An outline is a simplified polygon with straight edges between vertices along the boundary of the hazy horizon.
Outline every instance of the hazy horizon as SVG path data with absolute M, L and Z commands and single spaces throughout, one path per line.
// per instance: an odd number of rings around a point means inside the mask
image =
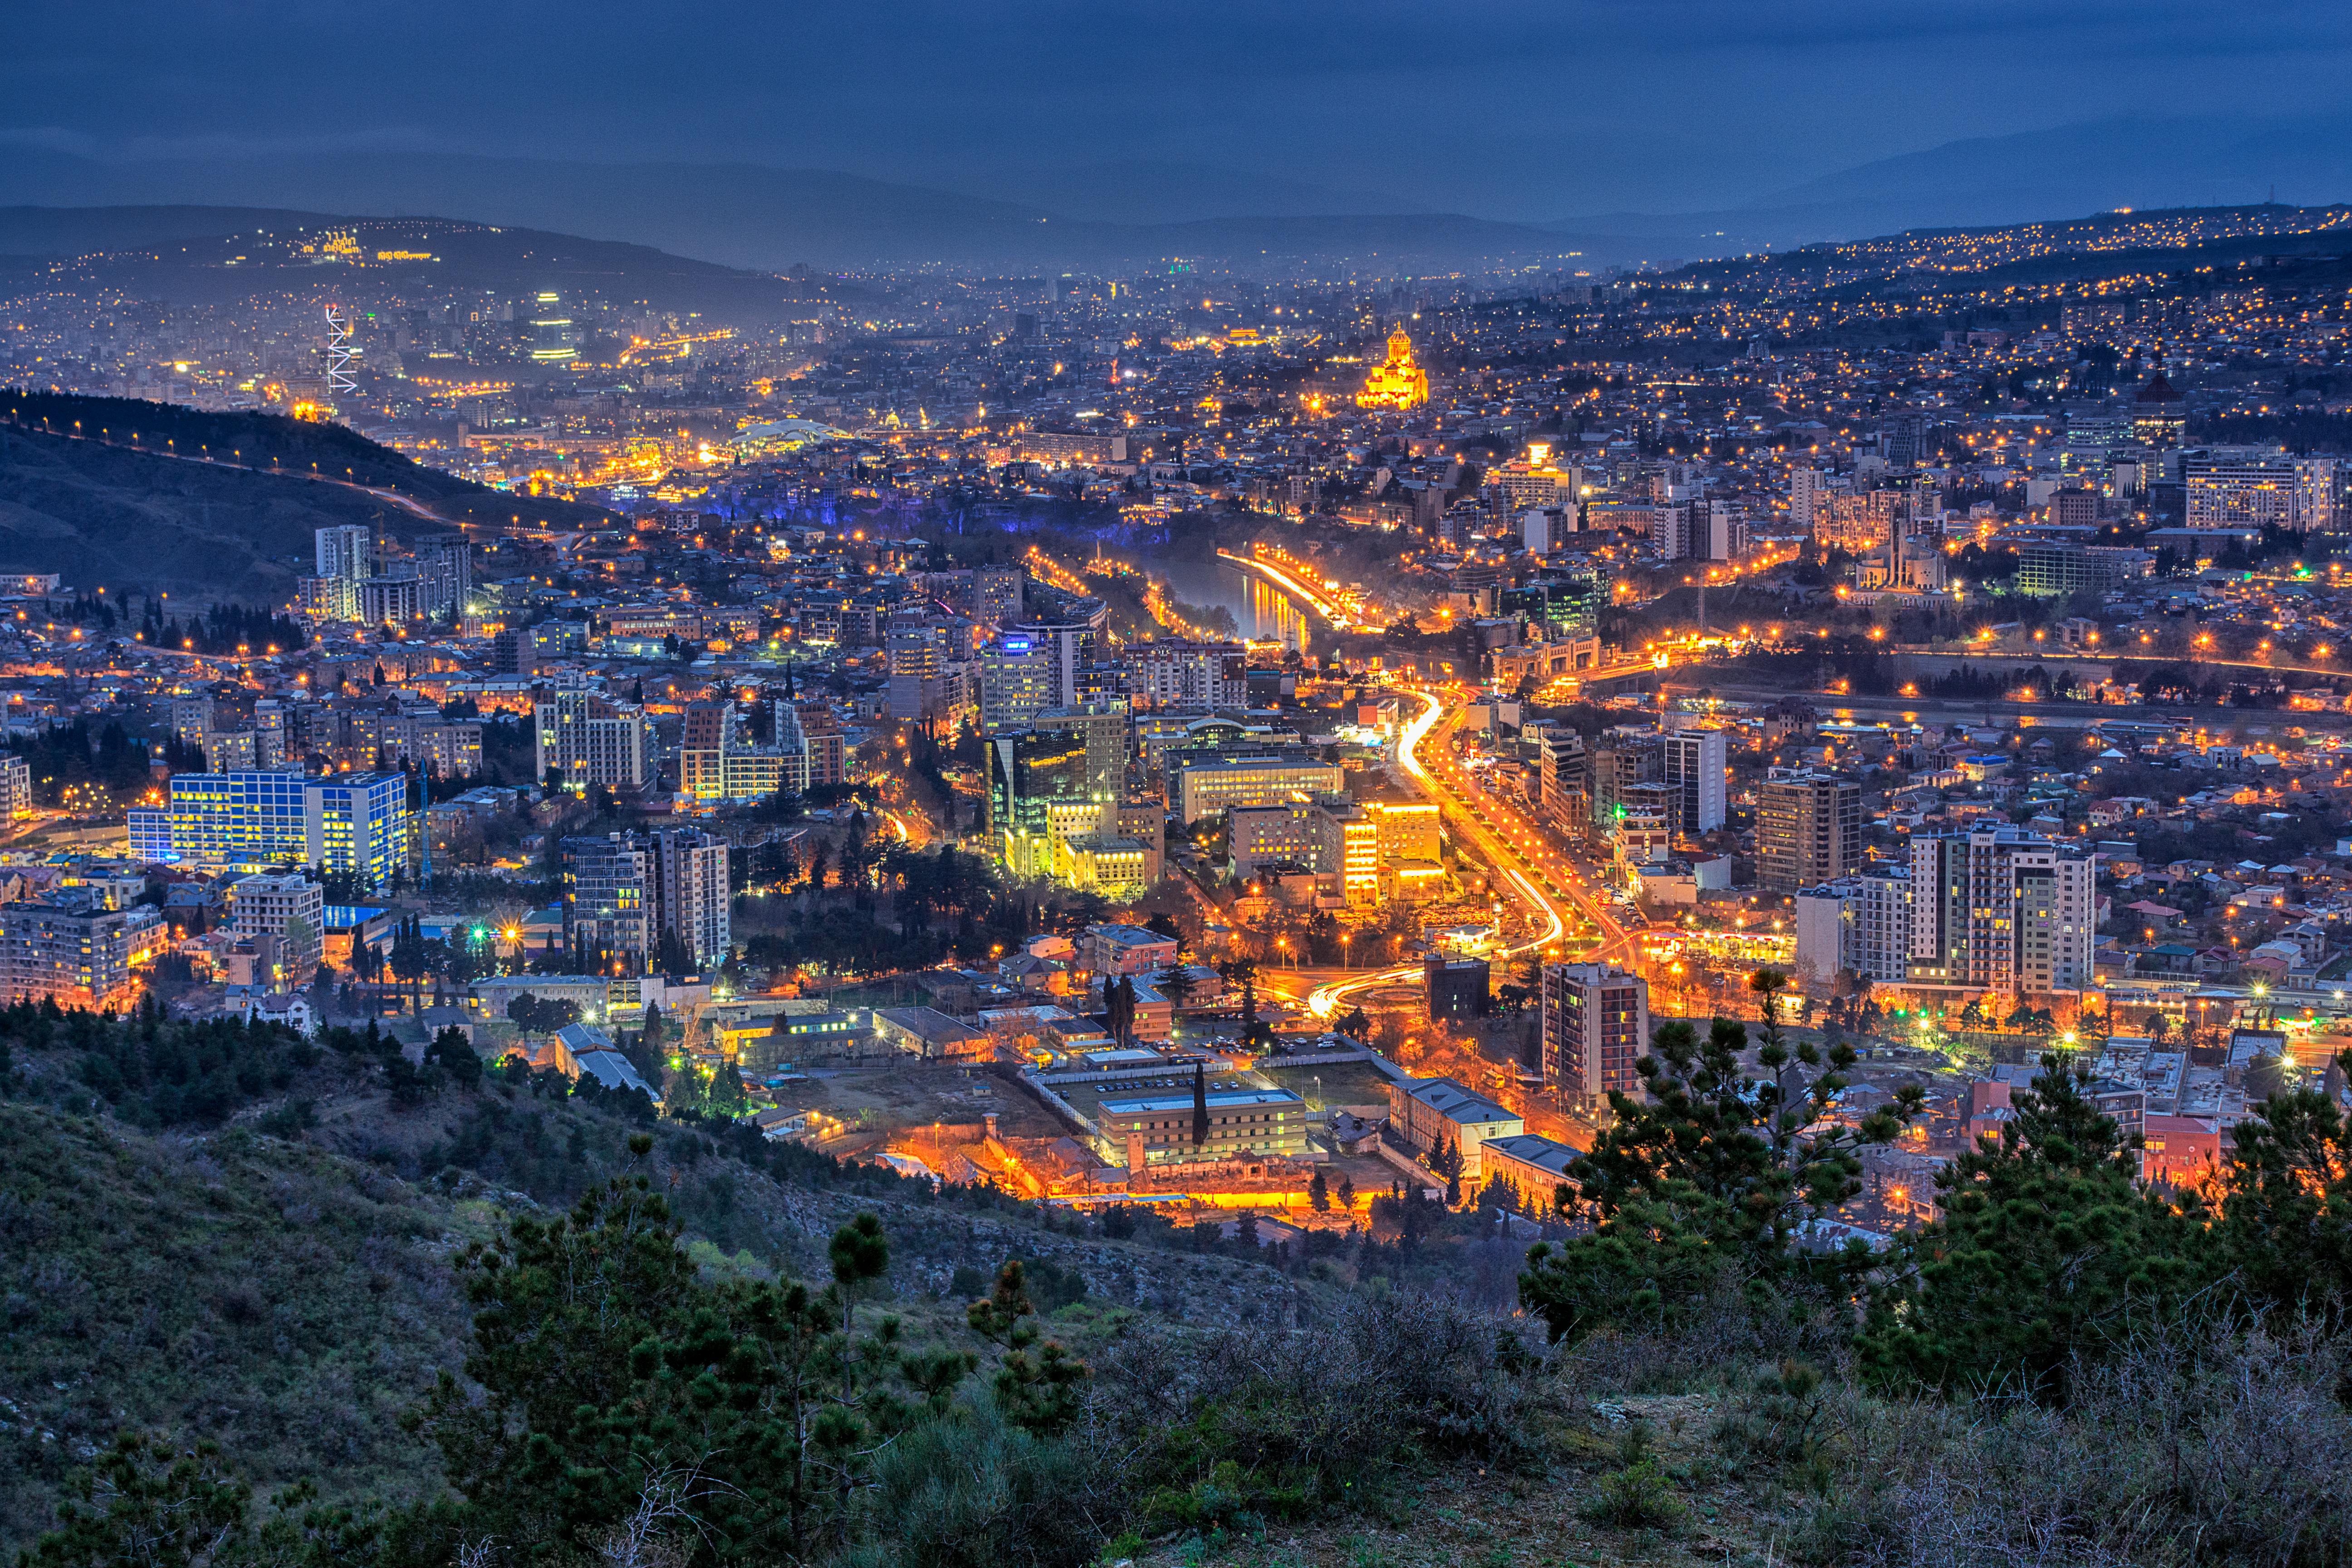
M 363 152 L 823 169 L 1015 201 L 1043 176 L 1100 165 L 1197 166 L 1289 184 L 1295 210 L 1454 212 L 1521 223 L 1612 212 L 1682 213 L 1747 207 L 1875 162 L 1955 143 L 2110 122 L 2207 120 L 2295 137 L 2295 117 L 2336 112 L 2352 26 L 2342 8 L 2255 0 L 2217 30 L 2210 8 L 2174 4 L 1955 4 L 1926 16 L 1836 0 L 1753 6 L 1716 0 L 1328 4 L 1097 12 L 1037 0 L 981 9 L 930 3 L 852 9 L 688 0 L 656 12 L 595 0 L 566 7 L 430 1 L 343 8 L 101 0 L 76 7 L 22 8 L 0 68 L 0 140 L 133 166 Z M 2257 199 L 2286 156 L 2263 153 L 2224 166 L 2222 199 Z M 2334 179 L 2335 148 L 2309 147 Z

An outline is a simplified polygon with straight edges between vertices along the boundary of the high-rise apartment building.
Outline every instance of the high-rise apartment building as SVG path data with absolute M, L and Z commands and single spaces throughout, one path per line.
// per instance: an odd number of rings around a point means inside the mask
M 426 539 L 415 545 L 415 571 L 421 584 L 420 594 L 424 613 L 436 617 L 463 612 L 471 594 L 470 544 L 463 536 Z
M 1757 840 L 1759 885 L 1772 890 L 1793 891 L 1838 879 L 1860 865 L 1862 857 L 1862 792 L 1858 784 L 1823 773 L 1775 769 L 1758 790 Z
M 1603 835 L 1612 832 L 1622 811 L 1627 793 L 1635 785 L 1657 779 L 1662 761 L 1656 736 L 1612 734 L 1602 738 L 1587 753 L 1587 777 L 1593 826 Z
M 324 952 L 323 885 L 299 873 L 261 873 L 244 877 L 227 885 L 227 894 L 231 928 L 240 935 L 265 935 L 279 942 L 282 976 L 289 984 L 302 984 L 316 971 Z
M 1086 613 L 1064 618 L 1026 620 L 1014 625 L 1005 641 L 1024 639 L 1045 654 L 1047 675 L 1047 707 L 1068 707 L 1083 700 L 1082 672 L 1093 663 L 1108 617 L 1108 608 L 1096 601 L 1086 601 L 1090 607 Z M 983 693 L 987 678 L 983 670 Z
M 1914 840 L 1911 849 L 1912 918 L 1907 981 L 1911 984 L 2032 994 L 2078 990 L 2091 983 L 2096 934 L 2096 854 L 2007 827 Z
M 983 626 L 992 626 L 1019 619 L 1024 612 L 1025 573 L 1019 567 L 980 567 L 974 573 L 974 596 L 977 613 Z
M 375 555 L 371 530 L 364 526 L 351 525 L 320 528 L 314 530 L 315 563 L 319 577 L 339 579 L 356 584 L 375 574 Z
M 1236 710 L 1247 707 L 1246 648 L 1241 643 L 1182 641 L 1171 639 L 1129 645 L 1121 653 L 1127 695 L 1137 708 L 1146 710 L 1172 707 Z
M 1682 833 L 1696 834 L 1721 829 L 1727 819 L 1729 736 L 1721 730 L 1686 730 L 1667 734 L 1662 742 L 1660 777 L 1675 790 L 1679 811 L 1674 826 Z
M 889 718 L 901 721 L 920 721 L 939 707 L 941 668 L 941 650 L 939 639 L 919 629 L 892 634 L 887 646 L 888 672 L 887 699 Z
M 733 702 L 689 703 L 681 721 L 679 792 L 698 803 L 761 800 L 778 794 L 803 794 L 809 785 L 807 741 L 795 711 L 788 703 L 777 702 L 772 710 L 777 729 L 776 742 L 763 745 L 753 742 Z
M 0 820 L 11 820 L 30 815 L 35 806 L 28 759 L 14 754 L 0 754 Z
M 165 930 L 161 910 L 144 903 L 120 910 L 74 909 L 38 903 L 0 904 L 0 1002 L 52 1000 L 63 1007 L 94 1010 L 127 1007 L 137 1001 L 140 984 L 136 972 L 160 952 Z
M 1568 1107 L 1590 1109 L 1604 1105 L 1611 1091 L 1638 1096 L 1643 1086 L 1634 1065 L 1649 1047 L 1648 982 L 1610 964 L 1551 963 L 1543 969 L 1540 1023 L 1543 1077 L 1548 1086 Z
M 373 626 L 402 626 L 428 616 L 425 581 L 411 567 L 404 565 L 396 572 L 372 576 L 359 584 L 359 619 Z
M 551 768 L 560 769 L 566 786 L 642 787 L 648 780 L 648 752 L 645 719 L 637 709 L 582 690 L 562 690 L 545 695 L 536 703 L 537 777 L 543 781 Z
M 362 618 L 362 586 L 376 571 L 376 554 L 370 529 L 364 526 L 347 525 L 314 530 L 315 576 L 302 578 L 298 586 L 298 603 L 304 613 L 329 620 L 350 621 Z
M 567 940 L 577 949 L 610 954 L 628 973 L 640 971 L 651 945 L 647 852 L 631 836 L 615 833 L 604 837 L 572 837 L 562 840 L 563 926 Z
M 1826 478 L 1820 470 L 1808 467 L 1797 467 L 1790 469 L 1790 524 L 1795 531 L 1810 534 L 1815 527 L 1818 502 L 1828 490 Z
M 1591 786 L 1589 757 L 1581 736 L 1573 731 L 1559 729 L 1545 732 L 1539 739 L 1538 803 L 1544 811 L 1580 832 L 1591 821 Z
M 805 755 L 805 788 L 846 783 L 846 742 L 839 719 L 825 702 L 814 701 L 796 704 L 779 703 L 775 710 L 779 744 L 790 749 L 795 746 Z M 788 708 L 792 723 L 786 723 Z
M 2332 531 L 2336 528 L 2341 481 L 2336 458 L 2296 458 L 2274 449 L 2210 448 L 2182 454 L 2181 471 L 2186 500 L 2186 525 L 2191 528 L 2252 530 L 2265 525 L 2296 531 Z
M 1806 984 L 1828 984 L 1843 971 L 1881 984 L 1900 985 L 1908 981 L 1915 902 L 1907 867 L 1874 867 L 1837 881 L 1797 891 L 1795 900 L 1796 970 Z
M 1053 647 L 1038 639 L 1018 633 L 1006 635 L 981 648 L 977 654 L 978 703 L 983 731 L 991 733 L 1024 726 L 1040 710 L 1054 705 L 1055 659 Z
M 695 829 L 670 829 L 652 834 L 649 846 L 654 925 L 656 936 L 670 936 L 694 966 L 713 969 L 727 961 L 731 941 L 730 847 L 724 840 Z
M 1881 867 L 1800 891 L 1796 899 L 1797 966 L 1810 983 L 1823 984 L 1842 970 L 1882 984 L 1957 992 L 2026 995 L 2078 991 L 2093 983 L 2096 925 L 2096 854 L 2007 826 L 1913 840 L 1909 867 Z

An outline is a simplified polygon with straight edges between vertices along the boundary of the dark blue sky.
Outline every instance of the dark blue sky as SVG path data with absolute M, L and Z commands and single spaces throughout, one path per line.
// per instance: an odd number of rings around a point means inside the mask
M 746 161 L 834 168 L 1019 195 L 1020 172 L 1039 165 L 1143 158 L 1223 165 L 1396 197 L 1393 205 L 1537 218 L 1619 207 L 1669 211 L 1734 203 L 1895 153 L 2117 115 L 2274 115 L 2336 110 L 2352 45 L 2352 5 L 2269 0 L 2190 5 L 2173 0 L 1165 0 L 1150 5 L 1007 0 L 992 4 L 570 0 L 562 5 L 461 0 L 0 0 L 0 135 L 118 155 L 370 145 L 537 155 Z

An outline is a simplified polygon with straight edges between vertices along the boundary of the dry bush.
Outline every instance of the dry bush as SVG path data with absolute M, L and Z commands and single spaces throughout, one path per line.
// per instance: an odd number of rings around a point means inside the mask
M 1408 1292 L 1350 1300 L 1327 1323 L 1298 1331 L 1251 1328 L 1207 1334 L 1132 1331 L 1097 1361 L 1094 1396 L 1127 1419 L 1145 1458 L 1135 1474 L 1148 1512 L 1164 1525 L 1196 1528 L 1231 1518 L 1300 1518 L 1347 1499 L 1361 1504 L 1391 1474 L 1436 1456 L 1467 1456 L 1507 1466 L 1535 1456 L 1531 1432 L 1545 1357 L 1528 1325 L 1460 1302 Z
M 1805 1547 L 1811 1560 L 1885 1568 L 2148 1565 L 2261 1564 L 2270 1568 L 2337 1568 L 2352 1560 L 2352 1414 L 2342 1403 L 2352 1348 L 2309 1321 L 2149 1324 L 2104 1363 L 2075 1368 L 2076 1401 L 2063 1411 L 1996 1395 L 1955 1404 L 1867 1402 L 1835 1437 L 1839 1477 L 1833 1499 L 1813 1511 Z
M 1749 1369 L 1796 1360 L 1818 1366 L 1839 1381 L 1845 1381 L 1852 1359 L 1853 1318 L 1849 1304 L 1824 1296 L 1816 1299 L 1785 1289 L 1761 1304 L 1734 1269 L 1726 1268 L 1707 1293 L 1682 1310 L 1673 1333 L 1605 1332 L 1591 1336 L 1558 1355 L 1565 1396 L 1578 1404 L 1619 1395 L 1676 1394 L 1742 1384 Z

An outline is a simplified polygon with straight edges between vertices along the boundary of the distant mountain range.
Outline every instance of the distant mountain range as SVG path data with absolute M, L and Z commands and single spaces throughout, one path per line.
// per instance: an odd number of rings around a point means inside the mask
M 434 215 L 641 244 L 740 268 L 773 272 L 801 262 L 829 269 L 940 263 L 1027 269 L 1130 268 L 1181 258 L 1224 262 L 1273 255 L 1395 260 L 1399 269 L 1485 258 L 1564 256 L 1575 244 L 1542 228 L 1450 214 L 1242 215 L 1144 223 L 1071 216 L 1048 207 L 824 171 L 718 164 L 611 164 L 454 156 L 375 153 L 299 159 L 109 163 L 43 148 L 22 148 L 0 161 L 0 203 L 46 206 L 171 205 L 194 201 L 368 216 Z M 1168 210 L 1199 213 L 1217 183 L 1204 177 L 1172 198 Z M 1106 172 L 1104 200 L 1089 210 L 1138 210 L 1138 197 L 1112 198 Z M 1057 194 L 1074 197 L 1088 176 L 1074 171 Z M 1264 196 L 1278 187 L 1259 182 L 1253 193 Z M 1302 186 L 1279 205 L 1297 207 Z
M 1683 244 L 1691 258 L 1891 234 L 1908 228 L 2005 225 L 2074 217 L 2119 207 L 2155 208 L 2247 205 L 2270 200 L 2316 206 L 2352 199 L 2352 114 L 2271 121 L 2245 118 L 2129 118 L 1962 141 L 1874 161 L 1759 195 L 1755 202 L 1701 214 L 1586 214 L 1543 226 L 1562 235 L 1605 234 L 1629 240 Z
M 1058 165 L 901 183 L 834 171 L 735 163 L 618 163 L 425 153 L 362 153 L 272 157 L 103 160 L 45 146 L 19 145 L 0 157 L 0 205 L 168 208 L 194 204 L 378 216 L 433 215 L 626 243 L 769 273 L 802 261 L 826 270 L 940 264 L 1030 271 L 1139 269 L 1186 259 L 1213 264 L 1343 260 L 1360 269 L 1414 271 L 1488 259 L 1598 268 L 1721 256 L 1927 227 L 2075 217 L 2111 207 L 2202 205 L 2278 199 L 2314 205 L 2352 197 L 2352 115 L 2290 119 L 2121 119 L 1955 142 L 1866 163 L 1706 212 L 1592 213 L 1539 224 L 1428 209 L 1407 195 L 1329 186 L 1278 170 L 1244 171 L 1170 161 Z M 77 242 L 69 224 L 45 237 L 26 219 L 8 231 L 41 255 Z M 155 244 L 175 220 L 154 210 L 126 224 L 127 244 Z

